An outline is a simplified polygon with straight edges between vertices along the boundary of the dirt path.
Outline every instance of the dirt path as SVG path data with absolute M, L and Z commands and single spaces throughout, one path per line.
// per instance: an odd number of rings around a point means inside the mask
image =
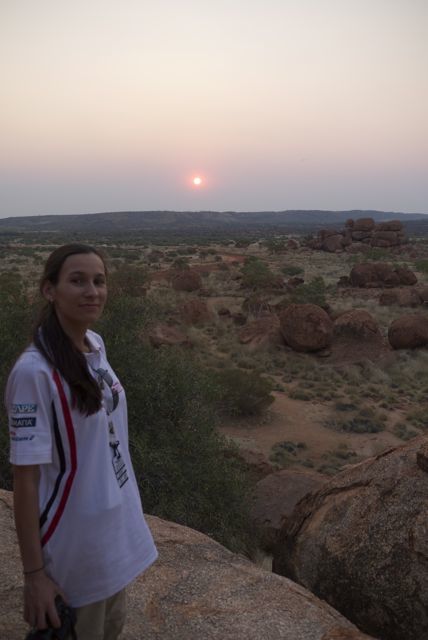
M 322 425 L 326 420 L 334 415 L 334 410 L 328 404 L 312 403 L 291 399 L 283 393 L 275 392 L 275 400 L 268 415 L 262 422 L 254 420 L 238 421 L 229 421 L 220 428 L 221 433 L 233 439 L 240 448 L 260 453 L 268 460 L 273 446 L 282 441 L 304 442 L 307 447 L 298 454 L 296 464 L 303 459 L 311 460 L 316 467 L 324 462 L 329 454 L 344 445 L 363 459 L 379 453 L 387 448 L 401 444 L 400 440 L 388 431 L 370 434 L 339 433 Z

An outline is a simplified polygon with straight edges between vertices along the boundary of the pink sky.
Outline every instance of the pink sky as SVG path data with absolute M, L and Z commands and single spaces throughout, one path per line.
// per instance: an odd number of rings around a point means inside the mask
M 424 0 L 221 0 L 156 0 L 101 0 L 62 2 L 55 0 L 16 0 L 3 2 L 0 11 L 0 61 L 3 93 L 0 109 L 0 216 L 125 210 L 166 209 L 187 210 L 340 209 L 365 208 L 428 213 L 428 3 Z M 203 176 L 201 187 L 192 188 L 192 176 Z

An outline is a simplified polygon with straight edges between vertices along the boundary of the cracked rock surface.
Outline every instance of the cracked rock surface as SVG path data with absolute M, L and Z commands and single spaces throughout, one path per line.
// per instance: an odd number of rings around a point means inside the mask
M 189 528 L 148 516 L 147 520 L 153 532 L 160 554 L 159 560 L 128 589 L 128 618 L 122 640 L 365 640 L 369 638 L 336 611 L 303 588 L 287 579 L 260 569 L 243 557 L 232 553 L 208 537 Z M 21 619 L 21 595 L 22 583 L 21 568 L 12 517 L 11 494 L 0 490 L 0 558 L 2 569 L 0 588 L 0 639 L 23 640 L 28 629 Z
M 346 469 L 325 484 L 320 490 L 305 497 L 296 507 L 286 526 L 281 532 L 274 558 L 274 571 L 294 580 L 324 599 L 365 631 L 386 640 L 427 640 L 428 633 L 428 438 L 419 437 L 406 444 Z

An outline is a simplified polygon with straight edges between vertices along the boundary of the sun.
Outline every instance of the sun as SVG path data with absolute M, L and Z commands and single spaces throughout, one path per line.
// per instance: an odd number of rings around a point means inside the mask
M 202 185 L 202 178 L 200 176 L 196 176 L 192 178 L 192 182 L 194 186 L 198 187 Z

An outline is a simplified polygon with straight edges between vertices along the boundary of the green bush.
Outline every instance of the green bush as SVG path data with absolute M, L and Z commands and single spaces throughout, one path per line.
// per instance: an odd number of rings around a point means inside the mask
M 383 248 L 373 247 L 364 251 L 364 262 L 377 261 L 388 261 L 391 259 L 391 255 L 389 251 Z M 351 264 L 355 264 L 361 262 L 361 255 L 356 254 L 351 256 L 350 255 L 348 262 Z
M 416 270 L 423 273 L 428 273 L 428 259 L 421 259 L 416 261 L 415 261 L 414 265 Z
M 146 510 L 153 514 L 199 530 L 211 536 L 234 551 L 249 551 L 252 545 L 248 513 L 248 479 L 234 447 L 218 434 L 215 428 L 215 416 L 214 407 L 217 391 L 211 376 L 197 367 L 190 357 L 183 357 L 181 351 L 142 349 L 132 352 L 133 367 L 123 378 L 128 391 L 131 447 L 136 473 Z
M 412 425 L 416 427 L 424 430 L 428 430 L 428 417 L 427 408 L 428 407 L 424 406 L 413 410 L 407 413 L 407 421 L 411 423 Z
M 309 303 L 324 307 L 326 306 L 326 286 L 324 280 L 320 275 L 312 280 L 307 284 L 298 285 L 291 294 L 291 302 L 299 304 L 305 304 Z
M 405 441 L 409 440 L 419 435 L 417 431 L 407 428 L 409 427 L 404 423 L 397 423 L 392 430 L 395 435 L 399 438 Z
M 385 416 L 378 413 L 370 408 L 366 408 L 362 407 L 354 416 L 347 419 L 333 419 L 326 422 L 326 426 L 338 431 L 350 433 L 374 433 L 382 431 L 385 429 Z
M 269 287 L 275 279 L 274 275 L 266 264 L 257 258 L 250 256 L 252 257 L 247 258 L 241 270 L 242 278 L 242 286 L 255 289 L 259 289 Z
M 128 402 L 130 446 L 136 475 L 146 512 L 195 528 L 211 536 L 234 551 L 249 553 L 257 543 L 249 519 L 249 477 L 235 447 L 219 435 L 215 427 L 219 390 L 211 372 L 199 367 L 191 356 L 179 350 L 155 350 L 142 343 L 140 336 L 142 330 L 162 313 L 162 306 L 145 299 L 130 296 L 123 290 L 121 295 L 111 295 L 103 317 L 95 328 L 105 338 L 110 362 L 126 389 Z M 12 274 L 0 277 L 0 381 L 3 389 L 11 366 L 26 344 L 32 319 L 27 296 L 20 279 Z M 10 467 L 8 460 L 7 416 L 2 411 L 0 430 L 0 483 L 3 488 L 11 488 Z
M 307 447 L 306 443 L 302 442 L 283 441 L 278 443 L 273 446 L 269 457 L 271 461 L 283 468 L 284 468 L 298 461 L 296 460 L 298 453 L 306 449 Z
M 273 389 L 272 382 L 255 371 L 244 371 L 240 369 L 225 369 L 214 373 L 214 379 L 220 390 L 220 408 L 224 414 L 236 417 L 241 416 L 246 416 L 259 415 L 265 411 L 270 404 L 274 401 L 274 397 L 271 393 Z
M 33 311 L 28 301 L 28 296 L 21 277 L 16 272 L 0 273 L 0 388 L 4 391 L 9 373 L 15 361 L 30 340 L 33 317 Z M 0 413 L 0 487 L 11 490 L 11 469 L 8 461 L 9 445 L 9 439 L 7 417 L 3 409 Z
M 189 262 L 187 258 L 183 257 L 178 257 L 173 261 L 172 265 L 175 269 L 182 270 L 189 270 L 190 268 Z
M 286 250 L 286 238 L 277 238 L 273 237 L 264 241 L 263 243 L 270 253 L 280 253 Z
M 155 350 L 142 344 L 138 337 L 142 329 L 158 312 L 157 308 L 148 308 L 145 301 L 123 297 L 112 300 L 99 327 L 106 342 L 110 361 L 126 389 L 129 412 L 130 444 L 136 474 L 146 511 L 153 514 L 202 531 L 234 551 L 249 552 L 254 543 L 248 513 L 249 479 L 234 447 L 217 433 L 215 427 L 217 406 L 221 395 L 218 383 L 211 372 L 200 367 L 191 356 L 178 349 Z
M 304 273 L 304 269 L 303 268 L 296 265 L 288 264 L 290 265 L 284 265 L 281 269 L 282 273 L 287 276 L 291 276 L 290 277 L 299 275 Z

